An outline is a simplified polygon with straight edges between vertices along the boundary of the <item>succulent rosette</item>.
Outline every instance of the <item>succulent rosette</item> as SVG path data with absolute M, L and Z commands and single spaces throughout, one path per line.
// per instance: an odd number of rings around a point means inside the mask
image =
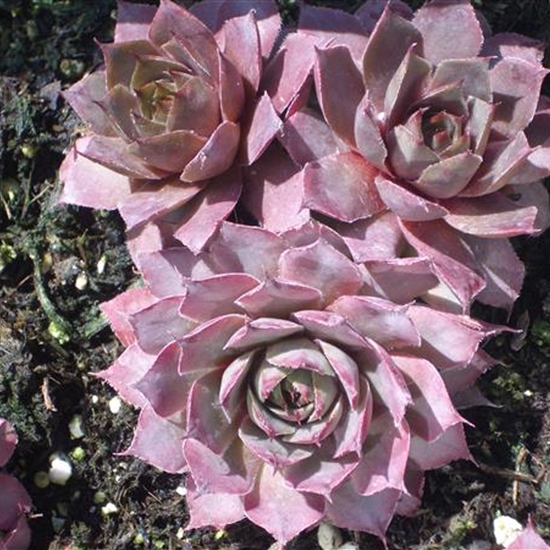
M 370 532 L 382 538 L 394 513 L 411 514 L 419 503 L 425 470 L 437 468 L 456 458 L 470 458 L 462 428 L 465 422 L 455 407 L 470 400 L 471 385 L 493 362 L 479 347 L 482 340 L 500 329 L 462 315 L 435 310 L 412 302 L 412 298 L 438 282 L 430 272 L 392 269 L 391 262 L 375 274 L 354 263 L 344 240 L 326 226 L 310 221 L 283 233 L 224 222 L 206 251 L 196 254 L 183 247 L 147 253 L 139 260 L 147 287 L 128 290 L 102 307 L 126 350 L 110 368 L 98 374 L 141 411 L 133 440 L 127 452 L 163 470 L 187 473 L 187 502 L 191 518 L 188 527 L 223 526 L 246 518 L 263 527 L 282 544 L 325 519 L 340 527 Z M 397 287 L 401 303 L 392 302 L 375 289 Z
M 62 165 L 61 178 L 64 183 L 61 201 L 95 208 L 118 209 L 130 231 L 139 232 L 147 222 L 156 221 L 162 230 L 194 249 L 201 249 L 216 227 L 233 209 L 241 191 L 241 175 L 237 165 L 251 163 L 261 154 L 281 125 L 267 95 L 257 95 L 264 61 L 270 54 L 279 31 L 280 22 L 276 4 L 273 0 L 204 2 L 196 6 L 195 14 L 168 0 L 162 0 L 159 7 L 119 1 L 114 43 L 100 45 L 106 63 L 67 90 L 64 96 L 88 126 L 88 133 L 77 141 Z
M 274 185 L 269 179 L 248 186 L 246 202 L 265 228 L 276 228 L 277 212 L 289 187 L 293 191 L 298 213 L 296 223 L 302 222 L 304 209 L 329 223 L 345 237 L 358 261 L 368 260 L 372 251 L 359 237 L 389 211 L 406 244 L 402 254 L 428 258 L 441 282 L 439 300 L 466 311 L 474 297 L 487 304 L 509 309 L 519 293 L 525 269 L 510 246 L 509 237 L 536 234 L 549 224 L 548 194 L 540 181 L 550 174 L 550 101 L 539 93 L 548 70 L 542 66 L 543 46 L 533 39 L 510 33 L 491 35 L 487 23 L 479 18 L 468 0 L 432 0 L 414 14 L 399 1 L 380 10 L 380 1 L 366 2 L 355 15 L 329 10 L 306 8 L 297 32 L 288 37 L 268 69 L 269 89 L 278 110 L 287 118 L 280 140 L 302 171 L 292 173 L 291 183 Z M 331 41 L 329 29 L 338 33 Z M 309 94 L 311 88 L 316 92 L 314 101 Z
M 32 504 L 29 496 L 25 489 L 13 476 L 0 471 L 0 550 L 23 550 L 29 547 L 31 536 L 25 515 L 30 511 Z M 0 469 L 6 464 L 12 455 L 17 443 L 17 436 L 14 429 L 7 420 L 0 418 Z

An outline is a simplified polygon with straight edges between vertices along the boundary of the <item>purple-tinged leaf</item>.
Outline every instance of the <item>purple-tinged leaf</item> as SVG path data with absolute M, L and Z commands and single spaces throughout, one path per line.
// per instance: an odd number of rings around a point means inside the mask
M 465 59 L 477 56 L 483 43 L 483 34 L 474 9 L 469 0 L 433 0 L 417 11 L 413 21 L 414 26 L 421 32 L 424 43 L 424 57 L 436 65 L 448 59 Z
M 382 210 L 383 204 L 378 195 L 374 182 L 377 171 L 357 154 L 353 153 L 340 153 L 307 164 L 303 171 L 304 185 L 304 206 L 341 221 L 350 222 L 376 214 Z
M 114 39 L 115 42 L 121 42 L 147 39 L 148 28 L 157 10 L 157 6 L 139 4 L 118 0 L 117 5 L 117 20 Z
M 60 179 L 63 183 L 63 188 L 59 201 L 64 203 L 100 209 L 115 210 L 131 193 L 131 186 L 129 178 L 79 154 L 78 149 L 85 150 L 91 138 L 86 137 L 78 139 L 76 144 L 66 156 L 60 168 Z
M 417 54 L 422 55 L 422 36 L 415 26 L 395 13 L 388 7 L 386 7 L 370 36 L 363 60 L 363 79 L 371 100 L 379 112 L 383 112 L 386 94 L 390 81 L 412 45 L 416 43 Z
M 319 522 L 324 517 L 325 509 L 325 499 L 320 496 L 300 492 L 286 486 L 283 477 L 268 465 L 263 465 L 258 474 L 255 489 L 244 497 L 245 514 L 250 520 L 264 528 L 282 544 L 285 544 L 304 530 Z
M 184 421 L 182 415 L 178 414 L 171 418 L 163 418 L 156 414 L 151 406 L 147 406 L 141 411 L 133 439 L 129 448 L 122 453 L 117 453 L 121 456 L 135 456 L 155 467 L 170 473 L 182 473 L 185 469 L 186 465 L 181 448 L 182 442 L 186 434 L 183 427 Z
M 274 342 L 283 338 L 302 332 L 304 330 L 300 325 L 284 319 L 271 318 L 267 317 L 261 317 L 246 323 L 242 328 L 236 331 L 226 344 L 226 348 L 237 350 L 256 347 Z
M 314 74 L 318 100 L 325 118 L 338 137 L 351 147 L 355 147 L 355 113 L 365 93 L 365 88 L 360 74 L 348 48 L 340 46 L 323 49 L 317 49 L 317 57 Z

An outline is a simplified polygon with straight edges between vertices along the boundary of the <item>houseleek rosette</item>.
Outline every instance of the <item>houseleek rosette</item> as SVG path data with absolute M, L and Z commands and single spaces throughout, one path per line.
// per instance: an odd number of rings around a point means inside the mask
M 238 164 L 253 162 L 278 130 L 280 123 L 267 96 L 256 98 L 264 57 L 269 56 L 279 29 L 279 17 L 275 3 L 270 0 L 255 2 L 204 2 L 192 13 L 167 0 L 163 0 L 158 7 L 119 1 L 114 43 L 100 45 L 106 65 L 85 77 L 66 92 L 64 96 L 88 126 L 88 134 L 77 140 L 60 169 L 64 185 L 61 201 L 96 208 L 119 209 L 129 229 L 139 231 L 147 222 L 161 220 L 162 236 L 173 235 L 192 248 L 200 249 L 218 225 L 233 209 L 242 187 Z M 258 129 L 257 118 L 262 119 L 262 127 Z
M 438 306 L 466 310 L 474 298 L 490 305 L 510 309 L 521 287 L 525 269 L 509 243 L 509 237 L 537 234 L 549 224 L 548 194 L 540 181 L 550 174 L 550 101 L 539 93 L 548 70 L 542 66 L 543 45 L 533 39 L 510 33 L 492 35 L 485 20 L 479 18 L 469 0 L 432 0 L 414 14 L 398 0 L 381 9 L 381 2 L 371 0 L 353 15 L 334 10 L 304 7 L 298 31 L 290 35 L 267 70 L 275 106 L 287 117 L 281 141 L 302 171 L 285 185 L 274 186 L 264 181 L 248 186 L 246 201 L 264 226 L 276 228 L 281 204 L 290 191 L 296 199 L 296 224 L 303 220 L 304 210 L 327 222 L 345 237 L 358 261 L 372 259 L 372 247 L 365 236 L 382 216 L 387 226 L 390 217 L 406 242 L 402 255 L 416 254 L 429 259 L 441 282 Z M 317 99 L 308 102 L 312 74 Z
M 378 269 L 376 274 L 353 262 L 346 244 L 338 235 L 320 224 L 309 222 L 281 234 L 225 222 L 207 250 L 196 255 L 184 248 L 162 250 L 139 258 L 147 287 L 129 290 L 102 306 L 116 333 L 127 349 L 110 368 L 99 374 L 129 402 L 142 410 L 128 454 L 139 457 L 165 472 L 187 472 L 187 502 L 191 518 L 188 529 L 209 525 L 219 527 L 247 518 L 264 528 L 283 544 L 323 519 L 342 527 L 374 533 L 381 538 L 395 513 L 410 514 L 419 504 L 425 470 L 439 467 L 453 459 L 470 457 L 463 433 L 464 421 L 453 404 L 468 402 L 468 389 L 492 361 L 479 347 L 481 340 L 499 330 L 461 315 L 437 311 L 411 301 L 438 282 L 430 272 L 416 269 L 418 258 L 409 259 L 409 270 Z M 375 287 L 398 286 L 401 303 L 395 303 L 377 294 Z

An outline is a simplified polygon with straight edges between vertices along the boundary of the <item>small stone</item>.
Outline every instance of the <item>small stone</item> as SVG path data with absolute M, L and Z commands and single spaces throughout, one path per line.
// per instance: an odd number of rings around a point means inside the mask
M 82 416 L 78 414 L 74 414 L 69 423 L 69 429 L 70 435 L 72 439 L 81 439 L 85 434 L 83 430 L 83 423 Z
M 118 512 L 118 508 L 114 503 L 110 502 L 107 503 L 107 504 L 101 507 L 101 513 L 105 516 L 113 514 L 117 512 Z
M 39 489 L 43 489 L 50 485 L 50 481 L 49 477 L 47 473 L 43 471 L 37 471 L 34 476 L 33 479 L 35 486 L 39 488 Z
M 65 456 L 60 453 L 56 453 L 50 457 L 50 469 L 48 473 L 49 480 L 54 484 L 65 485 L 72 475 L 72 464 Z
M 504 515 L 502 515 L 495 518 L 493 522 L 493 531 L 496 543 L 503 546 L 509 546 L 519 535 L 523 529 L 522 525 L 518 521 L 511 517 Z
M 122 403 L 121 399 L 117 396 L 116 396 L 109 400 L 108 404 L 109 410 L 110 410 L 112 414 L 117 414 L 119 413 L 121 409 Z

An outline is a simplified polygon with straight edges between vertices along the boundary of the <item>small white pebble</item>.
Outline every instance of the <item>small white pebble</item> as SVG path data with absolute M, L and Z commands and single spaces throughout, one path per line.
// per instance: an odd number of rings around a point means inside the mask
M 99 397 L 96 395 L 92 395 L 91 398 L 91 400 L 93 404 L 97 404 L 99 401 Z
M 101 507 L 101 513 L 106 516 L 118 512 L 118 508 L 114 503 L 110 502 L 107 503 L 107 504 Z
M 102 255 L 98 261 L 96 265 L 97 274 L 101 275 L 104 271 L 106 266 L 107 260 L 106 256 Z
M 185 486 L 179 485 L 175 490 L 175 491 L 178 495 L 183 497 L 184 496 L 187 494 L 187 490 Z
M 117 396 L 116 396 L 109 400 L 108 404 L 109 410 L 110 410 L 112 414 L 117 414 L 119 413 L 121 409 L 122 403 L 121 399 Z
M 72 475 L 72 465 L 68 458 L 60 453 L 56 453 L 50 457 L 50 468 L 48 474 L 50 481 L 55 484 L 61 485 L 65 485 L 68 480 Z
M 184 530 L 181 526 L 176 533 L 176 538 L 180 540 L 183 539 L 184 535 Z
M 81 415 L 75 413 L 72 417 L 69 423 L 69 429 L 70 435 L 72 439 L 78 439 L 83 438 L 85 434 L 83 430 L 83 420 Z
M 81 291 L 85 289 L 87 287 L 88 283 L 88 277 L 86 273 L 84 272 L 79 272 L 75 280 L 75 285 L 76 289 Z
M 531 397 L 533 396 L 533 392 L 530 390 L 525 390 L 524 392 L 524 396 L 527 397 Z
M 516 520 L 508 516 L 502 515 L 495 518 L 493 522 L 493 531 L 496 543 L 503 546 L 508 546 L 516 539 L 523 529 L 522 525 Z

